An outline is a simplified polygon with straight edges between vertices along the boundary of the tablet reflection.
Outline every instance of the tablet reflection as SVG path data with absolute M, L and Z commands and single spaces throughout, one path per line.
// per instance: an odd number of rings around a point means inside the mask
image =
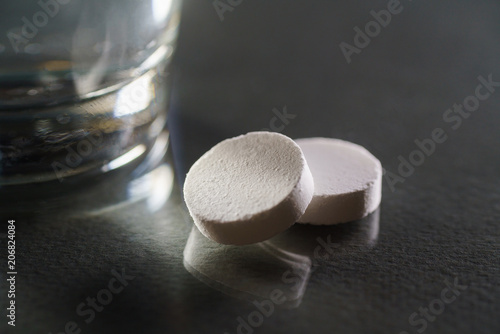
M 362 219 L 348 223 L 330 226 L 316 226 L 296 224 L 288 230 L 266 241 L 252 245 L 240 246 L 225 245 L 219 244 L 203 236 L 195 226 L 193 226 L 184 250 L 184 267 L 197 279 L 211 287 L 224 293 L 235 297 L 252 301 L 256 299 L 269 299 L 275 291 L 280 291 L 285 300 L 282 306 L 292 308 L 299 306 L 305 292 L 311 273 L 315 267 L 325 261 L 334 260 L 336 256 L 345 256 L 351 252 L 365 251 L 376 245 L 379 229 L 380 210 L 378 208 L 374 213 Z
M 323 225 L 296 224 L 289 229 L 263 243 L 270 244 L 277 248 L 305 256 L 307 256 L 311 259 L 313 264 L 323 261 L 328 261 L 338 256 L 346 256 L 353 252 L 364 251 L 368 250 L 376 245 L 379 233 L 380 207 L 376 211 L 364 218 L 351 222 L 327 226 Z
M 248 300 L 261 299 L 268 299 L 275 289 L 281 290 L 285 299 L 284 306 L 294 307 L 299 305 L 310 275 L 311 261 L 309 257 L 279 249 L 273 245 L 261 243 L 243 246 L 236 246 L 219 244 L 203 236 L 195 226 L 193 226 L 184 251 L 184 266 L 193 276 L 209 286 L 229 295 Z

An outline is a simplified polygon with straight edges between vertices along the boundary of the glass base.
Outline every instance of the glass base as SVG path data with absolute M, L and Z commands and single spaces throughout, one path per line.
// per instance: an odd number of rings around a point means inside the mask
M 62 183 L 66 178 L 88 172 L 103 173 L 142 159 L 147 156 L 165 126 L 167 114 L 168 94 L 167 76 L 159 69 L 152 69 L 136 79 L 113 91 L 97 97 L 69 104 L 20 110 L 0 111 L 0 186 L 44 182 L 58 180 Z

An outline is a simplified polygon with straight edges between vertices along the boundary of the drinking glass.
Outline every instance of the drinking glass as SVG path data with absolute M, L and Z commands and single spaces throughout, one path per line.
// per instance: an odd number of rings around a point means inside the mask
M 24 1 L 2 1 L 0 16 L 0 186 L 39 183 L 104 173 L 143 159 L 149 154 L 165 128 L 169 92 L 168 67 L 175 45 L 179 20 L 180 0 L 22 0 Z

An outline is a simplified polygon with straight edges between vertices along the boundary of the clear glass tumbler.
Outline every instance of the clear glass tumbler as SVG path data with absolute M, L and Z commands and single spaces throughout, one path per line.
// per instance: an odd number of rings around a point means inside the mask
M 169 89 L 167 67 L 174 49 L 179 19 L 180 0 L 24 0 L 20 1 L 3 1 L 0 10 L 0 186 L 52 181 L 89 173 L 103 173 L 142 159 L 148 154 L 165 127 Z

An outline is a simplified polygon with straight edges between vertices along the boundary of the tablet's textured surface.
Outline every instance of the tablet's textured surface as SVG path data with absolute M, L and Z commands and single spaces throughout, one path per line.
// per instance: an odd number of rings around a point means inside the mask
M 218 242 L 226 244 L 247 244 L 265 240 L 289 227 L 303 214 L 313 195 L 314 182 L 302 152 L 294 141 L 282 134 L 267 132 L 253 132 L 222 141 L 207 152 L 192 166 L 186 177 L 184 188 L 184 195 L 187 206 L 194 221 L 204 235 Z
M 356 144 L 337 139 L 325 138 L 309 138 L 296 140 L 306 158 L 315 182 L 314 196 L 305 213 L 298 222 L 320 225 L 326 225 L 352 221 L 363 217 L 374 211 L 379 206 L 381 199 L 381 190 L 382 168 L 379 160 L 364 148 Z

